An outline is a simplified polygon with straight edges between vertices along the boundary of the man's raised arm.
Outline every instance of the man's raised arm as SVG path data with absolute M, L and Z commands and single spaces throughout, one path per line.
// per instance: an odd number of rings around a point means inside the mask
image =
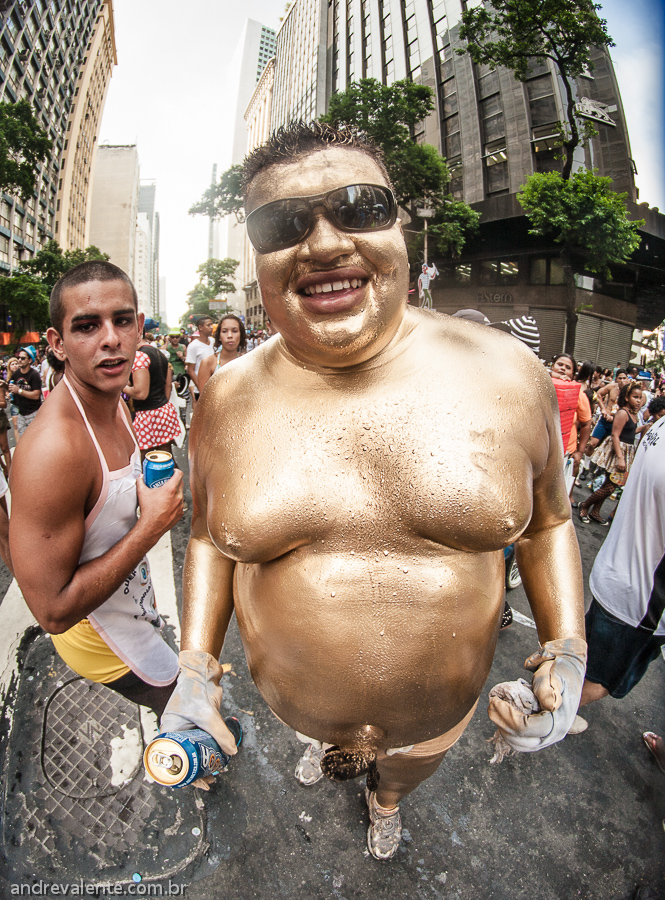
M 12 558 L 17 581 L 29 608 L 41 626 L 49 633 L 63 633 L 101 605 L 122 583 L 150 549 L 182 517 L 182 473 L 178 470 L 168 483 L 156 489 L 147 489 L 141 480 L 136 484 L 141 515 L 135 526 L 106 553 L 81 565 L 79 561 L 85 537 L 85 508 L 99 464 L 94 450 L 89 452 L 87 435 L 79 443 L 71 432 L 63 431 L 54 441 L 50 436 L 47 446 L 32 433 L 15 453 L 11 474 L 12 510 L 9 533 Z

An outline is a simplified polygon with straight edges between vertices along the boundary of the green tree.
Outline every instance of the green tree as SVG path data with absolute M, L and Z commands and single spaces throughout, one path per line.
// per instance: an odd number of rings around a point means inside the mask
M 576 257 L 579 269 L 610 278 L 609 264 L 624 263 L 641 244 L 637 230 L 644 225 L 644 220 L 629 221 L 625 202 L 628 194 L 619 194 L 611 189 L 613 179 L 580 169 L 566 181 L 559 172 L 538 173 L 530 177 L 517 195 L 518 201 L 528 213 L 531 226 L 530 233 L 551 238 L 562 245 L 567 257 Z
M 33 194 L 38 176 L 40 165 L 46 163 L 52 150 L 52 142 L 47 132 L 40 127 L 27 100 L 21 100 L 16 103 L 0 103 L 0 189 L 10 193 L 16 193 L 25 201 Z
M 56 241 L 52 240 L 31 259 L 23 261 L 13 274 L 6 276 L 0 276 L 0 304 L 6 317 L 11 317 L 14 337 L 18 341 L 22 333 L 31 329 L 42 331 L 48 326 L 48 299 L 55 282 L 67 271 L 82 262 L 97 259 L 108 260 L 109 256 L 93 246 L 80 250 L 68 251 L 64 253 Z
M 450 178 L 445 160 L 432 145 L 416 143 L 414 136 L 415 128 L 435 107 L 433 92 L 428 86 L 406 81 L 397 81 L 390 85 L 383 85 L 375 79 L 367 78 L 351 84 L 344 91 L 331 96 L 327 112 L 320 120 L 336 127 L 347 125 L 357 127 L 366 133 L 383 151 L 387 168 L 399 203 L 406 209 L 416 200 L 426 203 L 440 202 Z
M 476 63 L 508 68 L 520 82 L 529 78 L 533 60 L 551 59 L 558 71 L 566 94 L 566 122 L 561 125 L 561 142 L 564 156 L 563 179 L 568 180 L 572 171 L 575 148 L 597 132 L 588 123 L 583 125 L 576 113 L 572 80 L 593 67 L 590 57 L 591 47 L 615 46 L 606 29 L 606 21 L 598 17 L 597 10 L 602 7 L 591 0 L 491 0 L 483 5 L 463 12 L 459 38 L 468 42 L 466 48 L 456 51 L 460 54 L 468 53 Z
M 5 314 L 11 316 L 13 338 L 15 342 L 19 341 L 23 334 L 32 329 L 39 331 L 45 330 L 49 322 L 49 316 L 48 303 L 50 290 L 41 280 L 27 273 L 19 273 L 8 277 L 0 277 L 0 305 L 5 309 Z
M 209 259 L 198 267 L 199 282 L 195 286 L 188 294 L 188 306 L 181 319 L 181 324 L 187 324 L 191 315 L 198 316 L 210 313 L 209 302 L 224 293 L 231 293 L 236 289 L 232 279 L 239 264 L 237 260 L 226 258 L 224 259 Z
M 189 209 L 189 215 L 204 215 L 213 219 L 218 219 L 231 214 L 235 215 L 238 222 L 244 222 L 240 172 L 241 172 L 241 165 L 234 165 L 223 173 L 217 183 L 210 186 L 201 199 Z
M 101 251 L 93 245 L 82 250 L 78 249 L 64 252 L 58 243 L 54 240 L 50 240 L 45 247 L 41 250 L 31 259 L 23 261 L 20 265 L 19 271 L 33 276 L 41 281 L 50 291 L 61 276 L 78 264 L 89 261 L 110 259 L 109 255 Z

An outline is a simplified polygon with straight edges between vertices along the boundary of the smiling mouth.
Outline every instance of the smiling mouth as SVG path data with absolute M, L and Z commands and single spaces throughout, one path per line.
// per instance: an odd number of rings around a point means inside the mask
M 361 288 L 366 283 L 366 279 L 359 279 L 353 278 L 351 279 L 345 279 L 337 281 L 311 285 L 307 286 L 303 289 L 303 293 L 309 296 L 313 296 L 319 294 L 323 294 L 332 293 L 345 290 Z

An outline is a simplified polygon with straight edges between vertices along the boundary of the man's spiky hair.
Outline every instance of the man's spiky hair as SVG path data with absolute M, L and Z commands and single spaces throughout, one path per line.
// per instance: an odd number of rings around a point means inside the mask
M 331 147 L 339 147 L 358 150 L 373 159 L 380 169 L 388 185 L 392 186 L 385 164 L 383 152 L 363 131 L 354 127 L 346 126 L 335 127 L 327 123 L 317 122 L 307 123 L 301 120 L 282 126 L 271 134 L 267 142 L 256 149 L 245 158 L 241 170 L 241 181 L 245 202 L 252 181 L 259 172 L 272 165 L 288 164 L 297 158 Z

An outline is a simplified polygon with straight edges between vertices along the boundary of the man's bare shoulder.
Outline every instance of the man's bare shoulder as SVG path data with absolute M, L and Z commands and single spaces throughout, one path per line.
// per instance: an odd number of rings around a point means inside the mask
M 491 377 L 492 381 L 506 381 L 518 383 L 524 391 L 531 386 L 537 391 L 551 388 L 550 379 L 543 365 L 531 349 L 515 337 L 492 327 L 432 311 L 408 308 L 407 315 L 429 340 L 439 343 L 447 352 L 452 354 L 456 367 L 456 374 L 471 379 Z
M 87 497 L 97 469 L 97 454 L 79 411 L 67 393 L 54 391 L 40 409 L 39 414 L 24 433 L 14 453 L 11 474 L 12 495 L 26 487 L 33 491 L 38 485 L 48 485 L 49 491 L 54 497 L 73 491 Z

